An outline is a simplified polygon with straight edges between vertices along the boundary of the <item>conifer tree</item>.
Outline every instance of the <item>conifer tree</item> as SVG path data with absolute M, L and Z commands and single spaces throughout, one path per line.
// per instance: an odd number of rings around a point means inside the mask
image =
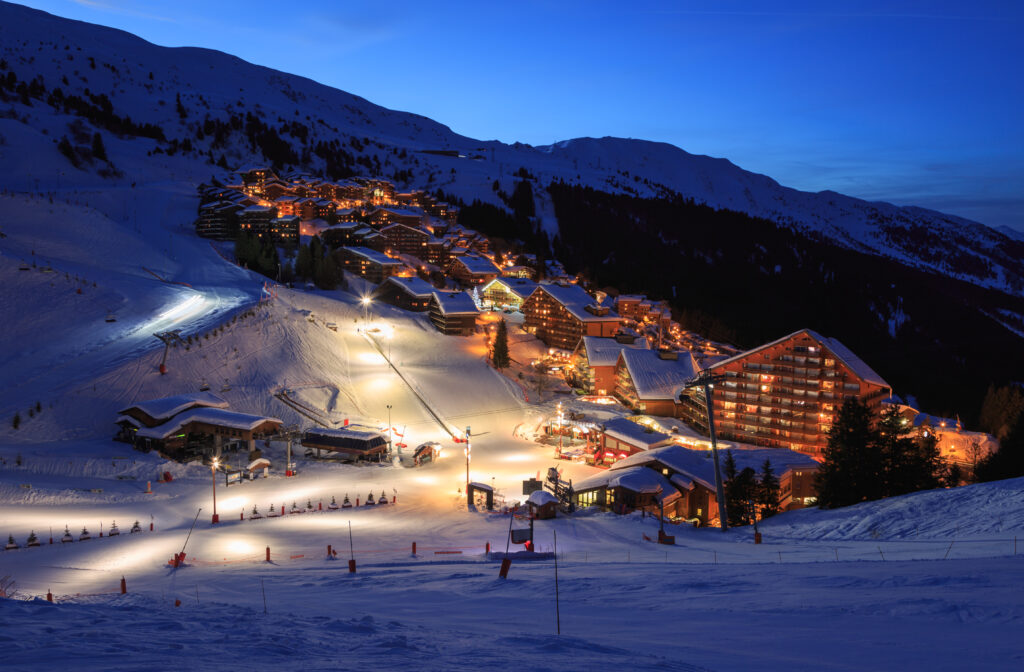
M 508 344 L 507 324 L 503 318 L 498 325 L 493 348 L 492 361 L 495 366 L 498 370 L 510 367 L 510 356 Z
M 987 481 L 1024 476 L 1024 414 L 1020 414 L 1006 436 L 1000 443 L 1000 449 L 979 461 L 976 470 L 976 480 L 981 481 Z
M 862 501 L 880 498 L 882 490 L 880 481 L 881 461 L 871 427 L 871 414 L 868 408 L 856 399 L 849 399 L 842 406 L 830 432 L 823 462 L 815 477 L 819 508 L 833 508 L 850 505 Z
M 773 516 L 779 512 L 780 486 L 778 478 L 775 475 L 771 465 L 770 460 L 766 459 L 762 467 L 761 476 L 758 491 L 757 503 L 761 506 L 761 518 L 767 518 Z
M 99 132 L 93 134 L 92 143 L 92 153 L 95 158 L 105 161 L 108 159 L 103 141 L 102 136 Z

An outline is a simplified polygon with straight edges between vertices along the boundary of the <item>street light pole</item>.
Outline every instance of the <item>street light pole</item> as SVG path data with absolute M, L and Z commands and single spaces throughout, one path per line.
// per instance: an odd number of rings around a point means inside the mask
M 388 412 L 388 441 L 389 457 L 392 451 L 392 443 L 393 439 L 392 432 L 392 428 L 391 413 L 392 405 L 388 404 L 386 407 Z
M 465 450 L 466 460 L 466 484 L 467 502 L 469 502 L 470 469 L 471 453 L 471 445 L 470 441 L 471 429 L 468 425 L 466 428 L 466 446 Z
M 217 524 L 219 521 L 219 517 L 216 511 L 216 470 L 219 465 L 219 461 L 215 458 L 211 463 L 212 490 L 213 504 L 212 524 Z
M 726 377 L 722 374 L 712 374 L 707 369 L 686 384 L 684 388 L 702 387 L 704 392 L 714 468 L 716 491 L 716 497 L 718 505 L 720 522 L 720 528 L 725 532 L 728 528 L 727 520 L 728 514 L 718 454 L 715 428 L 713 404 L 713 388 L 715 383 L 723 381 Z
M 360 300 L 364 308 L 364 330 L 366 329 L 368 321 L 368 307 L 371 301 L 370 297 L 365 296 Z

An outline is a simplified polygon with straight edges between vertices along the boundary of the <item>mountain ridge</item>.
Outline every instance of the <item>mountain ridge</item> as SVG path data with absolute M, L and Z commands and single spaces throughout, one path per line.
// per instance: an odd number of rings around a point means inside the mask
M 896 259 L 901 263 L 1024 296 L 1024 257 L 1019 240 L 983 224 L 922 208 L 866 201 L 831 191 L 807 192 L 787 187 L 767 175 L 747 171 L 727 159 L 694 154 L 665 142 L 610 137 L 569 139 L 541 146 L 478 140 L 460 135 L 444 124 L 415 113 L 390 110 L 354 94 L 303 77 L 252 64 L 227 53 L 199 47 L 160 47 L 122 30 L 62 18 L 21 6 L 0 2 L 0 36 L 8 68 L 23 82 L 41 78 L 49 92 L 58 87 L 66 94 L 106 95 L 117 114 L 163 128 L 169 140 L 187 139 L 202 164 L 167 171 L 195 181 L 209 172 L 218 153 L 232 166 L 271 159 L 258 147 L 232 140 L 216 147 L 202 131 L 203 118 L 222 124 L 252 115 L 283 136 L 279 129 L 292 126 L 296 135 L 287 138 L 296 159 L 293 166 L 323 172 L 326 162 L 309 150 L 318 142 L 336 142 L 325 153 L 351 145 L 363 148 L 349 153 L 364 160 L 365 171 L 406 178 L 404 184 L 441 189 L 468 202 L 477 199 L 503 207 L 493 183 L 510 192 L 517 170 L 524 167 L 542 186 L 559 180 L 647 198 L 676 194 L 718 209 L 730 209 L 776 222 L 809 236 L 822 236 L 846 247 Z M 12 106 L 13 117 L 20 114 L 55 141 L 68 122 L 37 108 L 23 113 Z M 536 189 L 542 224 L 553 234 L 558 222 L 544 221 L 544 190 Z M 457 157 L 423 153 L 427 150 L 457 151 Z M 33 189 L 15 174 L 12 188 Z M 148 151 L 167 151 L 157 142 Z M 118 164 L 116 148 L 111 159 Z

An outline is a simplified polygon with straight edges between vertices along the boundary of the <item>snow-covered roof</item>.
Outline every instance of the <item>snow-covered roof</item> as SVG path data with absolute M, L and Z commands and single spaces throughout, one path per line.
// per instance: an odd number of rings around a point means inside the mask
M 226 410 L 222 408 L 199 407 L 187 410 L 177 415 L 167 422 L 152 428 L 142 428 L 137 432 L 137 436 L 156 439 L 166 439 L 189 423 L 198 422 L 241 430 L 251 430 L 266 422 L 282 423 L 278 418 L 259 416 Z
M 811 329 L 802 329 L 783 337 L 717 362 L 709 368 L 718 368 L 727 364 L 747 358 L 749 355 L 774 346 L 805 333 L 818 342 L 853 372 L 865 381 L 887 388 L 892 388 L 889 384 L 867 364 L 835 338 L 825 337 Z
M 483 491 L 489 491 L 487 492 L 493 491 L 493 487 L 490 485 L 478 482 L 471 482 L 469 485 L 475 489 Z
M 359 246 L 350 246 L 344 248 L 370 261 L 383 265 L 403 265 L 401 261 L 390 257 L 378 251 Z
M 543 490 L 537 490 L 529 495 L 528 502 L 538 507 L 550 503 L 558 501 L 557 497 L 549 491 Z
M 608 470 L 573 484 L 573 491 L 578 492 L 603 487 L 607 488 L 622 487 L 633 492 L 644 494 L 655 494 L 660 492 L 664 495 L 677 491 L 666 478 L 658 472 L 642 466 L 637 466 L 629 469 Z
M 423 210 L 408 208 L 384 207 L 379 207 L 374 212 L 374 214 L 378 212 L 385 212 L 393 215 L 406 217 L 413 216 L 422 218 L 426 214 Z
M 409 294 L 419 297 L 428 297 L 434 293 L 435 289 L 430 283 L 418 277 L 409 277 L 389 276 L 382 285 L 390 283 L 400 287 Z
M 602 432 L 606 435 L 625 442 L 633 446 L 646 450 L 673 439 L 670 435 L 649 430 L 643 426 L 623 417 L 608 420 L 604 423 Z
M 512 293 L 524 300 L 538 287 L 538 283 L 527 278 L 504 276 L 499 276 L 490 281 L 480 290 L 485 291 L 496 283 L 499 283 Z
M 954 429 L 958 430 L 962 428 L 959 419 L 946 418 L 925 413 L 919 413 L 912 419 L 912 425 L 917 428 L 924 427 L 932 427 Z
M 619 315 L 610 309 L 608 315 L 598 316 L 587 311 L 586 306 L 597 303 L 583 288 L 576 285 L 553 285 L 540 285 L 540 289 L 546 292 L 569 311 L 576 318 L 583 322 L 598 321 L 619 321 Z
M 648 349 L 649 345 L 646 339 L 639 339 L 631 344 L 618 342 L 613 338 L 606 338 L 590 336 L 583 336 L 581 346 L 586 350 L 589 366 L 615 366 L 620 354 L 624 349 Z
M 340 428 L 322 428 L 318 427 L 307 431 L 307 434 L 338 438 L 348 438 L 362 440 L 368 440 L 379 437 L 386 437 L 383 433 L 371 430 L 363 430 L 346 427 Z
M 677 359 L 662 359 L 656 351 L 640 349 L 622 349 L 619 356 L 624 362 L 637 393 L 638 399 L 675 399 L 681 387 L 695 376 L 699 370 L 690 353 L 685 351 L 677 353 Z
M 123 415 L 132 409 L 136 409 L 155 419 L 165 419 L 175 415 L 186 409 L 194 407 L 227 408 L 228 402 L 217 396 L 207 391 L 203 391 L 138 402 L 118 412 Z
M 442 313 L 446 315 L 459 314 L 478 314 L 479 310 L 472 298 L 467 292 L 444 292 L 435 290 L 432 295 L 437 302 Z
M 696 450 L 673 444 L 633 454 L 615 463 L 610 467 L 610 471 L 633 468 L 657 462 L 714 491 L 714 464 L 709 450 Z M 749 467 L 760 473 L 764 460 L 769 460 L 776 475 L 780 475 L 790 469 L 817 469 L 818 463 L 807 455 L 786 449 L 758 449 L 746 450 L 719 451 L 720 464 L 724 467 L 727 451 L 731 453 L 739 471 Z
M 477 255 L 466 255 L 459 258 L 457 262 L 463 265 L 470 274 L 500 274 L 500 269 L 489 259 L 485 257 Z

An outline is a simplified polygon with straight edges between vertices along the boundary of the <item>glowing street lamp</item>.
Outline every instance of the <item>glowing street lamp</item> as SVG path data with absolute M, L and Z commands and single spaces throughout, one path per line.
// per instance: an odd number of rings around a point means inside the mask
M 369 296 L 365 296 L 361 298 L 361 302 L 364 308 L 364 329 L 368 322 L 368 307 L 372 300 Z
M 219 517 L 216 511 L 216 471 L 219 465 L 219 460 L 215 458 L 211 463 L 212 490 L 213 502 L 212 524 L 217 524 L 219 521 Z

